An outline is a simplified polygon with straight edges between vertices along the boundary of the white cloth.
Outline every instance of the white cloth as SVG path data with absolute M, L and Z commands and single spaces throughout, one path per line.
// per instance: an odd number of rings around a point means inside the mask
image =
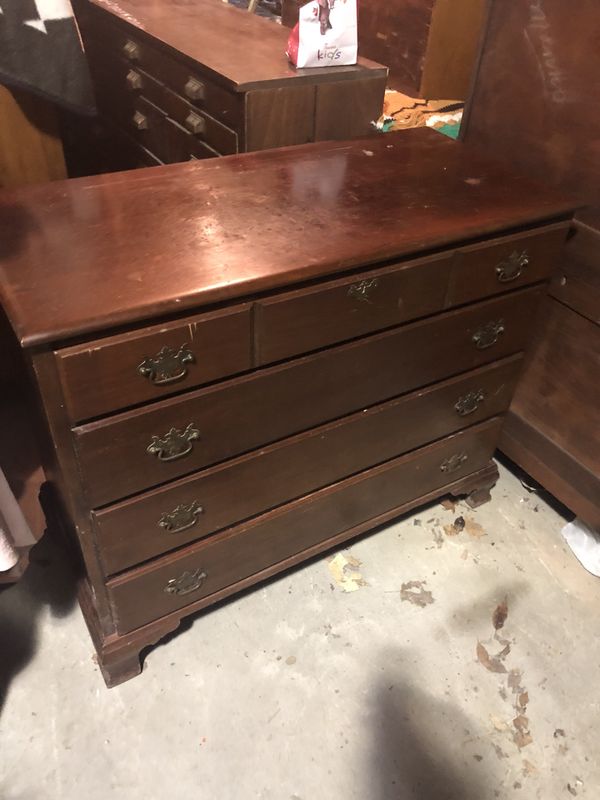
M 17 548 L 33 545 L 36 541 L 24 517 L 20 507 L 11 490 L 2 471 L 0 469 L 0 571 L 5 571 L 12 568 L 17 562 L 19 558 Z

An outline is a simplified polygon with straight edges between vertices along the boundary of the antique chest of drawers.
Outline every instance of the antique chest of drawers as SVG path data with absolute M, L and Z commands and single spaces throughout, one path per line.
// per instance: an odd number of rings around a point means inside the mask
M 76 0 L 75 7 L 93 77 L 98 106 L 113 135 L 101 141 L 113 142 L 114 161 L 125 166 L 151 165 L 199 159 L 329 139 L 341 139 L 367 135 L 382 112 L 387 73 L 386 67 L 361 58 L 356 66 L 302 70 L 291 68 L 285 55 L 288 32 L 279 25 L 217 0 L 164 0 L 158 4 L 140 0 L 123 0 L 118 4 L 105 0 Z
M 80 599 L 107 683 L 115 684 L 140 672 L 139 651 L 177 627 L 181 618 L 445 493 L 466 494 L 474 505 L 487 499 L 497 475 L 493 455 L 503 415 L 508 408 L 541 297 L 566 234 L 571 207 L 561 196 L 485 160 L 477 150 L 423 129 L 345 143 L 324 143 L 35 187 L 2 196 L 2 303 L 30 367 L 42 414 L 49 503 L 81 557 Z

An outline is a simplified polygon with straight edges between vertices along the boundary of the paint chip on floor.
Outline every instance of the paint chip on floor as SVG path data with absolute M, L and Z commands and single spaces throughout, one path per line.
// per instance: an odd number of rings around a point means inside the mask
M 350 554 L 338 553 L 328 563 L 328 568 L 338 587 L 345 592 L 352 592 L 356 591 L 360 588 L 368 585 L 362 576 L 359 570 L 362 563 Z
M 409 602 L 422 608 L 434 602 L 432 592 L 423 588 L 427 581 L 410 581 L 401 585 L 400 596 L 401 594 L 401 600 Z

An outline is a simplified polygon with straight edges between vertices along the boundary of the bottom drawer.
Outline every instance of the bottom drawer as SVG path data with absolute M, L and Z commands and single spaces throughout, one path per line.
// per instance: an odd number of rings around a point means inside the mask
M 108 589 L 115 613 L 118 632 L 123 634 L 229 586 L 302 551 L 423 495 L 438 489 L 485 466 L 495 448 L 502 419 L 495 418 L 321 490 L 209 539 L 186 548 L 108 582 Z

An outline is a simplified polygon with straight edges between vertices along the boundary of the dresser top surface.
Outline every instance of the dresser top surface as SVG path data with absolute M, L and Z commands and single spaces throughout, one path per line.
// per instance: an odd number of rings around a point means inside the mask
M 358 65 L 332 68 L 296 70 L 288 61 L 286 54 L 289 29 L 220 0 L 132 0 L 89 0 L 89 5 L 94 6 L 151 37 L 159 43 L 212 71 L 237 92 L 268 83 L 279 85 L 290 83 L 317 82 L 352 78 L 368 69 L 387 75 L 387 68 L 366 59 L 359 59 Z
M 557 192 L 488 160 L 474 147 L 458 143 L 426 128 L 344 142 L 329 142 L 58 182 L 0 193 L 0 299 L 23 346 L 55 342 L 237 298 L 395 258 L 403 258 L 507 230 L 570 215 L 573 203 Z

